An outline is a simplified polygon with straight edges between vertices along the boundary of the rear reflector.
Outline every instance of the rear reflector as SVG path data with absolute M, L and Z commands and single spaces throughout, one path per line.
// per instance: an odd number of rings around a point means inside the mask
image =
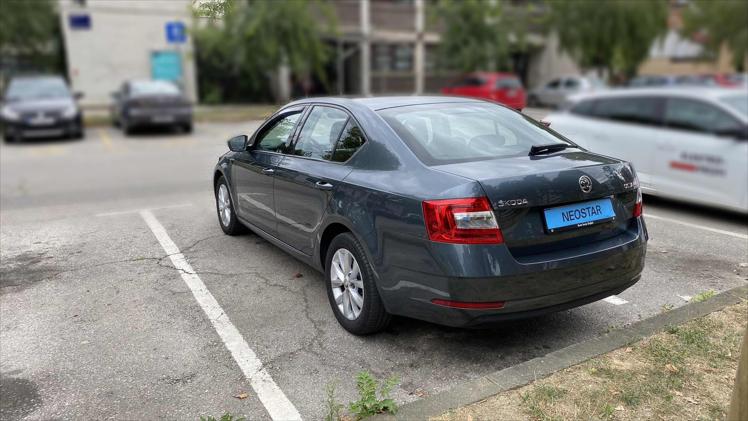
M 503 244 L 503 236 L 498 226 L 489 202 L 486 197 L 473 198 L 424 201 L 423 206 L 424 220 L 430 240 L 437 242 L 464 244 Z
M 433 305 L 434 304 L 447 307 L 465 309 L 481 309 L 485 310 L 492 309 L 501 309 L 504 305 L 504 301 L 490 302 L 469 302 L 457 301 L 438 299 L 434 299 L 431 301 Z

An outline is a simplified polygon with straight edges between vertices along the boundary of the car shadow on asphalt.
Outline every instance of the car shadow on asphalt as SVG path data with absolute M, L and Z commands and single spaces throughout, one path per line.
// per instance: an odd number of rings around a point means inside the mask
M 748 226 L 748 218 L 747 216 L 734 211 L 720 209 L 697 204 L 693 204 L 665 198 L 648 195 L 645 195 L 644 201 L 645 217 L 648 204 L 654 205 L 669 212 L 678 213 L 684 213 L 690 216 L 719 220 L 730 223 L 742 224 Z

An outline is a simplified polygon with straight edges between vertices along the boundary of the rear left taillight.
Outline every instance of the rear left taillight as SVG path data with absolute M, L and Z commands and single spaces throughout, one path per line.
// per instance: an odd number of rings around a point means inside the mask
M 642 215 L 643 211 L 643 205 L 642 194 L 640 189 L 637 189 L 637 198 L 633 211 L 633 216 L 634 218 L 639 217 Z
M 460 244 L 500 244 L 504 242 L 503 237 L 491 208 L 489 200 L 485 197 L 423 201 L 423 211 L 426 228 L 431 241 Z

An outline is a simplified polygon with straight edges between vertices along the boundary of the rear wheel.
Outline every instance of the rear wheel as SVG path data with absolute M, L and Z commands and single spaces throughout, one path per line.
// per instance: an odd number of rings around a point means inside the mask
M 343 328 L 356 335 L 364 335 L 379 332 L 387 326 L 391 318 L 385 309 L 378 292 L 374 279 L 373 270 L 359 242 L 349 233 L 343 233 L 333 239 L 327 251 L 325 270 L 328 296 L 334 315 Z
M 237 219 L 233 204 L 225 178 L 221 176 L 215 186 L 216 207 L 220 226 L 225 234 L 230 235 L 236 235 L 246 232 L 246 227 Z

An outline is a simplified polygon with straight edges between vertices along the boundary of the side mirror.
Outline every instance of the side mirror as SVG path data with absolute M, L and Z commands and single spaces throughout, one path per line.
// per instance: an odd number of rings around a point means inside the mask
M 74 100 L 79 100 L 83 98 L 84 96 L 85 95 L 81 92 L 77 92 L 73 93 Z
M 228 140 L 227 144 L 229 148 L 232 152 L 238 152 L 245 151 L 249 145 L 248 144 L 248 135 L 238 135 Z

